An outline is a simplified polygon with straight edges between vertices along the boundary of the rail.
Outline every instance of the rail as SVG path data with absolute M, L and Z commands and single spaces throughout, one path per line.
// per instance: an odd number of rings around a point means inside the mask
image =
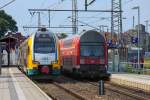
M 73 96 L 74 96 L 79 99 L 81 100 L 85 100 L 87 99 L 82 96 L 66 88 L 59 84 L 55 82 L 53 84 L 62 89 L 65 90 L 65 91 Z
M 108 90 L 118 93 L 125 96 L 131 97 L 132 99 L 139 100 L 149 100 L 149 98 L 150 96 L 146 98 L 145 96 L 146 96 L 150 95 L 146 93 L 140 93 L 142 94 L 138 93 L 142 91 L 137 90 L 124 86 L 118 85 L 112 82 L 106 82 L 105 85 L 105 89 Z M 95 86 L 99 86 L 99 84 L 94 82 L 87 82 Z

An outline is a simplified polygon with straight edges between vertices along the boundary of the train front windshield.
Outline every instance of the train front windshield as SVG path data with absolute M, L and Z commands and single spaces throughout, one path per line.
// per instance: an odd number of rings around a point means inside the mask
M 97 57 L 104 58 L 104 46 L 100 44 L 102 43 L 81 43 L 80 46 L 80 55 L 83 57 Z
M 38 34 L 35 36 L 34 45 L 34 53 L 44 53 L 42 54 L 49 53 L 54 53 L 55 51 L 55 42 L 53 41 L 55 41 L 53 37 L 48 34 L 46 34 L 40 33 L 42 34 Z

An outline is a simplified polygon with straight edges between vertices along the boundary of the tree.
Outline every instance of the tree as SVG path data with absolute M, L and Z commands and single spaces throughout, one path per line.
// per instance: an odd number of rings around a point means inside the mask
M 0 37 L 4 36 L 4 34 L 8 31 L 10 31 L 14 32 L 18 31 L 18 27 L 16 25 L 17 23 L 16 22 L 10 15 L 6 14 L 4 10 L 0 10 Z
M 67 37 L 68 35 L 65 33 L 59 33 L 61 34 L 57 34 L 57 35 L 59 39 L 63 39 Z

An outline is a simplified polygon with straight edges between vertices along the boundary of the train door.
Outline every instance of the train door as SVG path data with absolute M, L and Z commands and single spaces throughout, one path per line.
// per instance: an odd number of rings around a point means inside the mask
M 64 54 L 63 59 L 63 66 L 66 70 L 70 70 L 71 71 L 73 67 L 74 63 L 73 65 L 74 61 L 73 52 L 72 45 L 72 41 L 73 40 L 69 39 L 64 41 L 64 45 L 63 45 L 65 49 L 64 51 L 63 49 L 63 56 Z

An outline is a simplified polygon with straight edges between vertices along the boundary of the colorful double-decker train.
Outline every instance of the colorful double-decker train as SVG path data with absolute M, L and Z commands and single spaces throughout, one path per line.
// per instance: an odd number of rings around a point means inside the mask
M 63 71 L 67 71 L 72 73 L 76 75 L 78 74 L 79 75 L 83 77 L 109 77 L 110 74 L 107 73 L 107 50 L 108 52 L 106 42 L 104 36 L 98 32 L 93 30 L 89 30 L 91 31 L 87 31 L 79 35 L 74 35 L 69 37 L 65 39 L 60 40 L 60 51 L 61 63 Z
M 35 75 L 40 73 L 49 74 L 59 74 L 60 72 L 60 51 L 59 42 L 56 35 L 52 32 L 51 32 L 44 28 L 42 28 L 37 31 L 37 32 L 33 34 L 24 41 L 19 47 L 19 51 L 18 64 L 21 69 L 28 75 Z

